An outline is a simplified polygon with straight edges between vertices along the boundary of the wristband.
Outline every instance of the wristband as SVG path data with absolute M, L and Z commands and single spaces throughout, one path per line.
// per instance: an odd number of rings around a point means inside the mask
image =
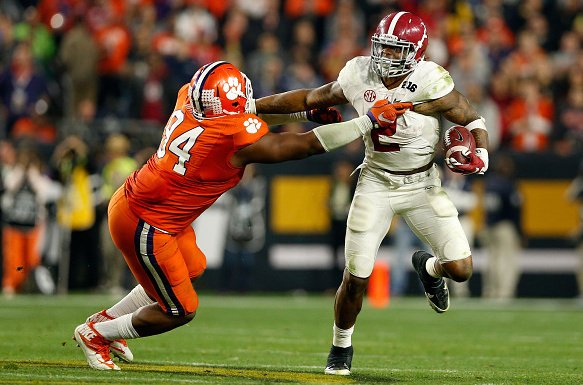
M 479 117 L 479 118 L 471 122 L 465 126 L 469 131 L 471 131 L 478 128 L 487 131 L 486 125 L 485 124 L 485 120 L 483 117 Z

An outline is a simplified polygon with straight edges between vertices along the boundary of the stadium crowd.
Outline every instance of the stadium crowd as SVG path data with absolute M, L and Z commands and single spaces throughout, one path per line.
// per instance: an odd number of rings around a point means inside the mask
M 541 0 L 506 1 L 388 0 L 127 0 L 4 0 L 0 5 L 0 155 L 4 189 L 4 242 L 36 243 L 42 238 L 44 246 L 27 260 L 4 265 L 5 272 L 38 265 L 39 258 L 56 254 L 53 243 L 63 243 L 35 230 L 51 219 L 68 228 L 71 277 L 69 288 L 117 287 L 122 284 L 105 283 L 94 271 L 100 271 L 99 241 L 107 237 L 107 229 L 100 229 L 108 199 L 122 180 L 153 153 L 180 86 L 188 81 L 197 67 L 218 59 L 230 61 L 244 71 L 252 81 L 256 98 L 293 89 L 315 87 L 335 79 L 346 62 L 354 56 L 370 54 L 370 36 L 381 17 L 395 10 L 410 11 L 422 17 L 429 29 L 428 58 L 449 69 L 458 90 L 467 96 L 487 122 L 492 157 L 498 152 L 552 152 L 561 156 L 583 153 L 583 6 L 580 0 L 545 1 Z M 22 194 L 10 186 L 23 186 L 32 198 L 30 213 L 9 213 Z M 17 291 L 22 282 L 5 274 L 3 284 L 4 293 Z M 346 108 L 342 110 L 345 119 L 353 118 L 354 112 Z M 299 130 L 307 128 L 295 123 L 282 129 Z M 25 228 L 27 237 L 12 230 Z

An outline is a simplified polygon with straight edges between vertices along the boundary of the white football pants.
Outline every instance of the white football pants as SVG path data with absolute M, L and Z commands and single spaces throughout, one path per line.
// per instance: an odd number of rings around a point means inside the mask
M 388 231 L 394 214 L 401 215 L 411 229 L 420 239 L 431 247 L 434 254 L 441 263 L 462 259 L 471 255 L 470 247 L 459 220 L 457 210 L 442 187 L 438 169 L 435 165 L 429 170 L 411 175 L 402 176 L 391 174 L 382 170 L 369 167 L 365 165 L 361 170 L 349 213 L 345 243 L 345 251 L 346 267 L 352 275 L 363 278 L 370 276 L 381 243 Z

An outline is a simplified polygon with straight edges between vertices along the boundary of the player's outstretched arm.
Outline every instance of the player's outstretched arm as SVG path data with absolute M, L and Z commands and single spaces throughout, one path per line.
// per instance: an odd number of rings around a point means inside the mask
M 302 159 L 317 154 L 323 153 L 347 144 L 361 137 L 373 128 L 373 124 L 367 115 L 345 122 L 336 123 L 318 127 L 308 133 L 268 133 L 256 142 L 237 151 L 231 159 L 231 164 L 237 168 L 249 163 L 276 163 L 289 160 Z
M 310 89 L 300 89 L 272 95 L 252 101 L 250 108 L 249 113 L 264 114 L 287 114 L 296 112 L 307 111 L 314 109 L 328 107 L 340 104 L 346 104 L 348 102 L 339 84 L 335 81 L 316 88 Z
M 270 126 L 274 126 L 296 122 L 305 122 L 310 121 L 322 124 L 328 124 L 342 122 L 342 115 L 338 109 L 331 107 L 327 107 L 325 108 L 320 108 L 288 114 L 259 114 L 259 117 L 263 120 Z
M 385 101 L 377 101 L 367 114 L 349 121 L 320 126 L 307 133 L 268 133 L 256 142 L 237 151 L 231 159 L 231 164 L 237 168 L 249 163 L 274 163 L 303 158 L 339 148 L 369 133 L 375 127 L 383 128 L 391 124 L 410 107 L 411 103 L 401 103 L 389 104 Z

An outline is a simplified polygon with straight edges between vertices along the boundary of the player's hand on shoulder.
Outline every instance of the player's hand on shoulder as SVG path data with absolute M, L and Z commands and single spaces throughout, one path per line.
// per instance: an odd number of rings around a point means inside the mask
M 319 108 L 306 111 L 306 115 L 308 120 L 316 123 L 323 124 L 328 124 L 342 122 L 342 116 L 339 110 L 335 108 L 331 107 L 327 107 L 325 108 Z
M 409 109 L 413 107 L 412 103 L 408 102 L 401 102 L 391 103 L 387 100 L 377 100 L 367 113 L 367 115 L 373 123 L 374 128 L 390 128 L 392 124 L 396 121 L 397 117 L 402 115 Z

